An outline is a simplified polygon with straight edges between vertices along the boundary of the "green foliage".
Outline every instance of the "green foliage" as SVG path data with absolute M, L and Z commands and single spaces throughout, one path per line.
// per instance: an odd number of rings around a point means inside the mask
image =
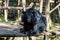
M 0 4 L 2 4 L 2 2 L 4 1 L 0 0 Z
M 45 36 L 41 35 L 37 37 L 37 40 L 43 40 L 43 37 Z
M 0 17 L 0 22 L 4 22 L 4 17 Z
M 18 1 L 10 0 L 9 5 L 10 6 L 17 6 L 18 3 L 16 2 Z
M 1 3 L 3 1 L 1 0 L 0 0 Z
M 3 13 L 0 12 L 0 22 L 4 22 L 4 18 Z
M 17 3 L 15 2 L 11 2 L 10 1 L 9 6 L 17 6 Z
M 54 21 L 53 23 L 51 19 L 50 22 L 50 28 L 49 26 L 50 30 L 55 30 L 55 26 Z

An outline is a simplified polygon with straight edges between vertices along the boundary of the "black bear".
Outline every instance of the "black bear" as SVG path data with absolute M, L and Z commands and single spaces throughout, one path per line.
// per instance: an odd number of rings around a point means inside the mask
M 27 11 L 22 11 L 22 15 L 21 16 L 22 22 L 24 22 L 24 32 L 29 32 L 39 34 L 37 33 L 42 33 L 44 30 L 45 32 L 46 26 L 47 21 L 46 23 L 46 17 L 42 14 L 38 11 L 40 10 L 38 10 L 34 7 L 31 8 L 25 10 Z

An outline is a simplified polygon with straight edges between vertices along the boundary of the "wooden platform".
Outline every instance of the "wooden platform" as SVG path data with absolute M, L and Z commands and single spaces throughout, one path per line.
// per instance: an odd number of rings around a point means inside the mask
M 28 36 L 27 34 L 21 33 L 21 30 L 19 29 L 23 28 L 23 26 L 19 24 L 20 25 L 16 24 L 18 25 L 14 24 L 6 23 L 0 23 L 0 37 L 19 37 Z M 32 36 L 38 36 L 40 34 L 36 35 L 38 34 L 32 34 L 34 35 L 29 35 Z
M 20 33 L 20 28 L 24 27 L 21 25 L 14 25 L 7 23 L 0 23 L 0 36 L 25 36 L 25 34 Z
M 23 27 L 22 25 L 18 25 L 14 24 L 13 26 L 13 24 L 5 23 L 0 23 L 0 37 L 20 37 L 27 36 L 27 35 L 20 32 L 20 28 L 24 28 Z M 60 31 L 49 31 L 51 32 L 43 33 L 41 34 L 44 35 L 46 34 L 47 35 L 52 35 L 57 34 L 55 35 L 60 35 Z M 36 34 L 34 35 L 30 35 L 33 36 L 39 36 Z M 40 34 L 39 33 L 39 35 L 40 35 Z

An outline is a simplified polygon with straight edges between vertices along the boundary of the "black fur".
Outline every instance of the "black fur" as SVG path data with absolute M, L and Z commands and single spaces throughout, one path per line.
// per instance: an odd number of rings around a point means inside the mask
M 27 32 L 29 31 L 30 32 L 38 34 L 39 33 L 43 33 L 41 32 L 45 31 L 46 27 L 46 17 L 42 14 L 39 12 L 40 11 L 34 8 L 29 8 L 31 9 L 28 9 L 24 12 L 23 10 L 22 14 L 21 19 L 22 17 L 22 22 L 24 22 L 24 31 Z

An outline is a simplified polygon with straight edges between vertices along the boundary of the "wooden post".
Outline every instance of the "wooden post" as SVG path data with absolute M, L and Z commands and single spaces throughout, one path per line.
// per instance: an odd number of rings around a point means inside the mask
M 8 12 L 7 11 L 9 10 L 5 9 L 4 11 L 5 15 L 4 17 L 6 22 L 8 21 L 7 16 L 8 16 Z M 5 7 L 8 7 L 9 1 L 10 0 L 4 0 Z
M 43 0 L 39 0 L 40 2 L 40 13 L 42 13 L 42 12 L 43 8 L 42 10 L 43 6 Z
M 18 24 L 19 26 L 19 23 L 17 22 L 21 21 L 20 13 L 20 9 L 16 9 L 18 12 L 18 17 L 14 24 Z M 18 0 L 18 7 L 20 7 L 20 1 L 22 0 Z
M 47 22 L 47 26 L 46 30 L 49 31 L 50 21 L 50 12 L 49 14 L 50 8 L 50 0 L 46 0 L 46 12 L 45 13 Z M 46 33 L 44 36 L 44 40 L 48 40 L 47 37 Z
M 46 12 L 45 13 L 47 21 L 47 28 L 45 29 L 49 30 L 50 20 L 50 12 L 49 14 L 50 8 L 50 1 L 48 0 L 46 0 Z
M 22 2 L 23 10 L 26 11 L 26 0 L 22 0 Z
M 20 10 L 18 9 L 18 19 L 17 19 L 17 22 L 22 20 L 19 20 L 20 18 L 19 16 L 20 16 Z M 18 37 L 18 39 L 16 38 L 17 40 L 24 40 L 23 37 Z M 20 7 L 20 2 L 21 0 L 18 0 L 18 7 Z M 17 23 L 18 24 L 18 23 Z
M 26 11 L 26 0 L 22 0 L 22 2 L 23 10 Z M 24 37 L 23 40 L 27 40 L 27 37 Z
M 20 14 L 20 10 L 18 10 L 18 12 L 18 19 L 20 15 L 19 14 Z M 20 0 L 18 0 L 18 5 L 20 8 Z
M 37 40 L 37 37 L 35 36 L 30 37 L 33 39 L 31 40 Z

